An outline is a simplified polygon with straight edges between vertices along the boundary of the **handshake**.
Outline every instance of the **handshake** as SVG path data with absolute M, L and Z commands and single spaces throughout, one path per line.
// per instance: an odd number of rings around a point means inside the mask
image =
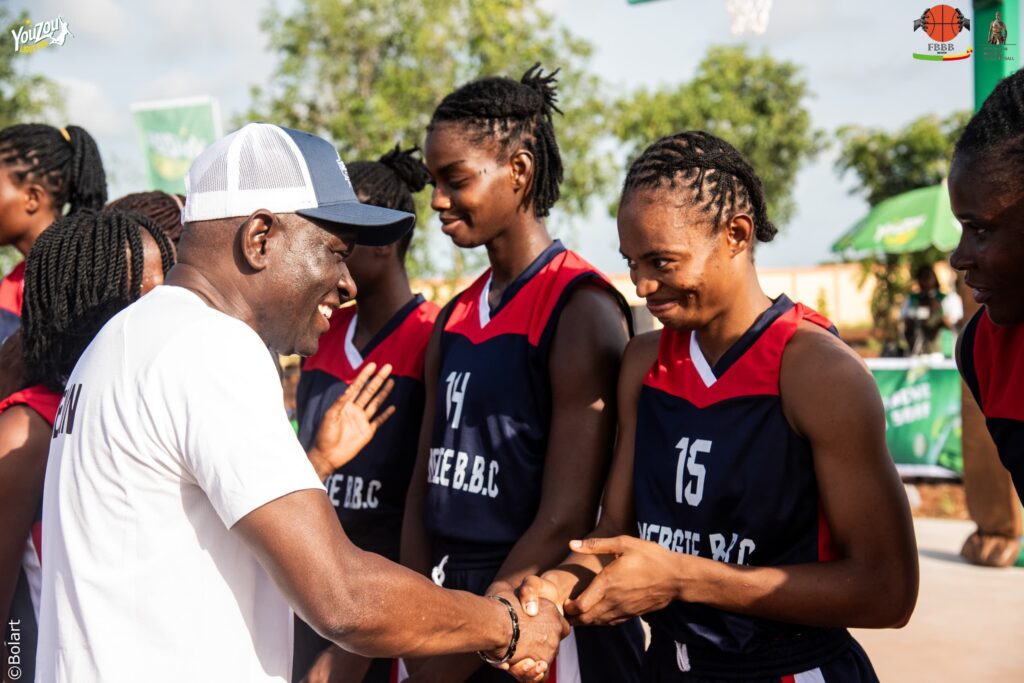
M 538 576 L 529 576 L 515 589 L 507 583 L 494 583 L 487 594 L 506 603 L 518 622 L 519 641 L 503 653 L 482 654 L 489 663 L 508 672 L 520 681 L 532 683 L 543 681 L 549 672 L 560 642 L 569 632 L 569 622 L 578 625 L 616 625 L 636 616 L 663 608 L 677 597 L 671 580 L 673 563 L 679 561 L 674 555 L 657 544 L 627 536 L 572 541 L 571 548 L 577 559 L 582 555 L 599 555 L 607 559 L 595 574 L 596 566 L 565 565 Z

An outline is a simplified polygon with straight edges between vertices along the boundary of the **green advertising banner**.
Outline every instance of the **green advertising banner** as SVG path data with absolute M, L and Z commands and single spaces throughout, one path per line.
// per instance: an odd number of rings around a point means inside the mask
M 222 136 L 219 111 L 215 100 L 209 97 L 139 103 L 132 106 L 133 116 L 146 162 L 147 177 L 150 188 L 172 193 L 184 194 L 184 179 L 193 160 L 207 147 Z
M 901 475 L 905 477 L 925 477 L 958 478 L 962 475 L 961 422 L 961 399 L 959 375 L 952 359 L 912 358 L 872 359 L 867 361 L 880 391 L 885 409 L 888 447 Z

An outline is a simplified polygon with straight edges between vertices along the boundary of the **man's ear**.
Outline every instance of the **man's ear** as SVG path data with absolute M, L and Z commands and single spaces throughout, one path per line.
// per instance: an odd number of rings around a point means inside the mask
M 255 271 L 261 271 L 267 267 L 270 241 L 272 237 L 277 237 L 282 230 L 283 226 L 280 218 L 270 211 L 263 209 L 259 209 L 251 214 L 239 228 L 238 237 L 240 252 L 248 265 Z

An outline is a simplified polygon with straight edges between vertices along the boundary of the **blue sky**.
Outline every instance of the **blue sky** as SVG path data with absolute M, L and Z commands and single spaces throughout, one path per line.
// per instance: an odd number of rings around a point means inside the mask
M 731 37 L 723 0 L 660 0 L 632 7 L 623 0 L 540 0 L 540 4 L 578 35 L 591 41 L 597 49 L 590 68 L 618 91 L 688 80 L 709 45 L 747 42 L 754 49 L 799 64 L 814 96 L 808 103 L 814 125 L 831 132 L 840 125 L 857 124 L 895 129 L 926 113 L 942 115 L 973 107 L 971 60 L 935 64 L 910 58 L 917 45 L 911 23 L 929 3 L 904 0 L 774 0 L 767 32 L 762 36 Z M 259 23 L 270 2 L 247 0 L 177 0 L 173 2 L 129 2 L 121 0 L 43 0 L 30 3 L 8 3 L 14 11 L 26 6 L 35 24 L 62 14 L 74 35 L 61 47 L 50 47 L 31 56 L 30 68 L 60 82 L 65 87 L 68 121 L 85 126 L 97 137 L 111 180 L 111 197 L 144 188 L 143 165 L 129 111 L 131 102 L 209 94 L 218 98 L 226 124 L 249 103 L 249 85 L 269 80 L 277 58 L 267 51 Z M 829 244 L 866 211 L 866 202 L 848 194 L 850 182 L 834 173 L 835 146 L 800 171 L 794 191 L 798 211 L 779 238 L 759 250 L 759 264 L 769 267 L 811 265 L 830 258 Z M 617 251 L 614 220 L 602 214 L 578 222 L 572 244 L 598 266 L 612 272 L 624 269 Z M 953 2 L 971 17 L 970 1 Z M 1020 30 L 1010 27 L 1011 42 Z

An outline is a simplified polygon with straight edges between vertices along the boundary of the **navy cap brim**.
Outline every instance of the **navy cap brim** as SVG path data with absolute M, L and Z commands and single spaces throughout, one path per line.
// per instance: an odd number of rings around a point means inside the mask
M 356 244 L 370 246 L 386 246 L 399 240 L 413 228 L 415 221 L 415 214 L 356 202 L 342 202 L 308 209 L 301 209 L 294 212 L 300 215 L 332 223 L 356 233 Z

